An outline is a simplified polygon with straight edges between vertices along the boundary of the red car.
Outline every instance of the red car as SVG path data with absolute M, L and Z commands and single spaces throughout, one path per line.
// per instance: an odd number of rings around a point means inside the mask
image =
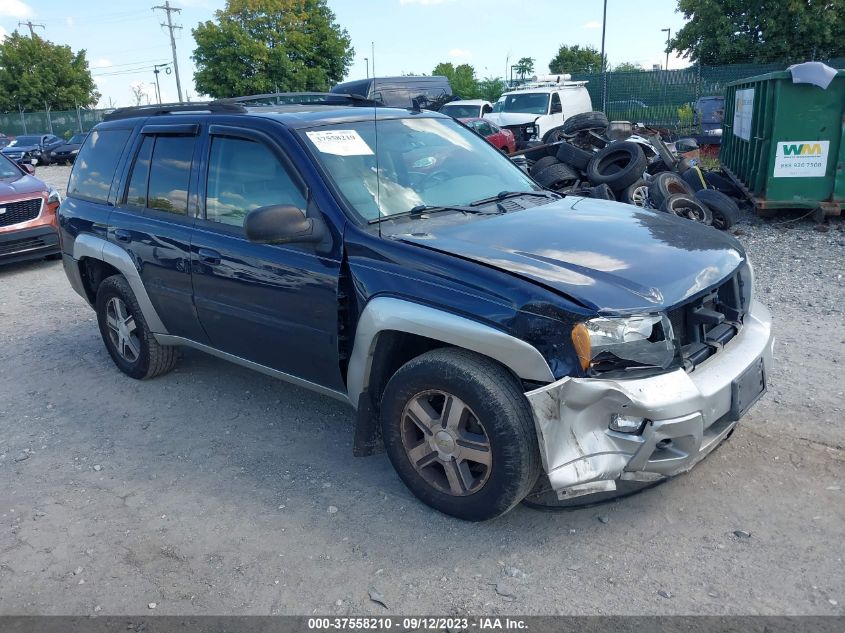
M 48 256 L 57 258 L 60 254 L 57 213 L 61 201 L 60 194 L 38 179 L 33 176 L 34 168 L 27 164 L 22 166 L 3 156 L 0 156 L 0 264 L 4 264 Z
M 495 147 L 507 154 L 512 153 L 516 151 L 516 142 L 513 133 L 509 130 L 500 128 L 488 120 L 481 118 L 461 118 L 459 120 L 488 141 Z

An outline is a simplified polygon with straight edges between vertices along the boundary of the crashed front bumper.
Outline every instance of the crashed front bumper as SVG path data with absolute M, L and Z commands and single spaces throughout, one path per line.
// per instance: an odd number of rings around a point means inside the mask
M 644 379 L 614 380 L 568 377 L 526 394 L 533 411 L 544 469 L 559 500 L 615 490 L 617 480 L 651 481 L 688 471 L 728 436 L 737 423 L 734 382 L 760 362 L 767 377 L 772 365 L 772 338 L 770 313 L 763 305 L 755 301 L 739 333 L 717 354 L 688 374 L 683 369 Z M 648 421 L 639 435 L 616 432 L 608 429 L 613 414 L 644 418 Z

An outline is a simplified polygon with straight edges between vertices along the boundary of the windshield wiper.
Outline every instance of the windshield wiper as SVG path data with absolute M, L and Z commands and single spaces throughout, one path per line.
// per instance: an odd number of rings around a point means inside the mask
M 505 200 L 511 198 L 523 196 L 530 196 L 557 199 L 561 197 L 560 195 L 552 192 L 544 191 L 502 191 L 495 196 L 478 200 L 470 203 L 471 207 L 479 206 Z
M 408 211 L 404 212 L 386 215 L 369 220 L 367 224 L 376 224 L 385 221 L 397 218 L 423 218 L 426 214 L 448 211 L 455 211 L 463 213 L 482 214 L 484 212 L 470 206 L 428 205 L 418 205 Z

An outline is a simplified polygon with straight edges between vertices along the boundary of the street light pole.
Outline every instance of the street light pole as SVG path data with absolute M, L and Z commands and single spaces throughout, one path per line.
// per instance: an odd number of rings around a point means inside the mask
M 668 70 L 669 54 L 669 48 L 671 37 L 671 31 L 671 28 L 661 29 L 661 32 L 667 32 L 666 49 L 666 64 L 663 70 Z
M 605 49 L 606 31 L 607 5 L 607 0 L 604 0 L 602 28 L 601 58 L 602 80 L 602 111 L 606 113 L 607 93 L 607 69 Z

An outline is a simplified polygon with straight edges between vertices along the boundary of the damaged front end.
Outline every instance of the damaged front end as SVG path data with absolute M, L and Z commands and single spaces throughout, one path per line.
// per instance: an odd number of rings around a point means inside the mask
M 728 436 L 742 416 L 765 391 L 766 377 L 772 365 L 772 336 L 770 315 L 763 305 L 755 301 L 745 316 L 741 330 L 718 353 L 700 364 L 645 378 L 631 379 L 612 379 L 567 377 L 525 394 L 533 410 L 543 465 L 553 490 L 562 501 L 589 494 L 613 492 L 621 480 L 653 481 L 688 471 Z

